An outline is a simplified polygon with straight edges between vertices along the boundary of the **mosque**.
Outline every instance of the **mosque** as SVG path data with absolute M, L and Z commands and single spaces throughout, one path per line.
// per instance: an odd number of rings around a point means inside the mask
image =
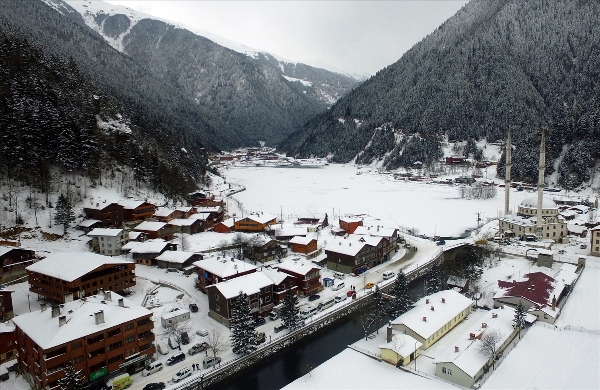
M 522 240 L 531 241 L 552 240 L 555 242 L 561 242 L 568 236 L 566 220 L 559 213 L 559 209 L 556 203 L 552 200 L 543 196 L 544 187 L 545 155 L 545 132 L 542 132 L 542 137 L 540 149 L 540 160 L 538 168 L 539 176 L 538 174 L 537 196 L 525 199 L 518 207 L 517 215 L 510 213 L 509 202 L 511 183 L 510 171 L 512 164 L 511 155 L 512 151 L 510 130 L 507 141 L 506 152 L 505 200 L 505 215 L 499 221 L 499 234 L 503 237 L 517 237 Z

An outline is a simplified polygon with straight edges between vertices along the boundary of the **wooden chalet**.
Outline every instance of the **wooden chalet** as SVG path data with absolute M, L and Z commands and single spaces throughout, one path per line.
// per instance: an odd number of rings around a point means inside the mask
M 19 247 L 4 246 L 0 246 L 0 283 L 5 284 L 23 277 L 26 275 L 25 269 L 36 260 L 35 251 Z
M 0 366 L 9 361 L 17 358 L 18 354 L 16 333 L 15 326 L 8 322 L 4 323 L 0 321 Z M 0 381 L 4 381 L 8 379 L 8 374 L 0 372 Z M 6 378 L 2 377 L 6 374 Z
M 161 239 L 153 239 L 143 242 L 130 242 L 123 247 L 122 250 L 128 250 L 136 264 L 151 265 L 156 265 L 157 263 L 155 259 L 164 252 L 170 250 L 177 251 L 177 245 L 165 241 Z
M 292 252 L 305 254 L 306 255 L 317 251 L 317 240 L 313 238 L 297 236 L 292 238 L 289 242 L 290 248 L 291 246 Z
M 238 220 L 234 221 L 234 230 L 244 232 L 260 232 L 265 231 L 271 228 L 277 221 L 276 216 L 269 214 L 261 213 L 259 214 L 252 214 L 248 216 Z
M 368 244 L 364 238 L 356 240 L 350 239 L 339 238 L 329 242 L 326 247 L 325 251 L 327 258 L 327 268 L 333 271 L 348 273 L 359 274 L 365 271 L 376 262 L 378 248 Z
M 297 281 L 296 277 L 284 272 L 279 271 L 278 269 L 268 268 L 264 268 L 261 272 L 268 276 L 273 282 L 273 292 L 274 304 L 277 305 L 282 302 L 288 290 L 294 294 L 298 294 L 298 290 Z
M 221 257 L 212 257 L 192 263 L 198 268 L 198 279 L 196 285 L 196 286 L 206 293 L 208 286 L 252 273 L 256 272 L 257 267 L 237 259 Z
M 82 209 L 87 218 L 102 221 L 102 227 L 109 228 L 107 227 L 121 228 L 124 220 L 125 220 L 125 214 L 124 207 L 117 203 L 111 203 L 107 204 L 96 203 L 95 206 L 87 206 Z
M 156 205 L 144 201 L 130 200 L 122 200 L 118 202 L 124 209 L 124 221 L 143 221 L 148 219 L 154 215 L 156 209 Z
M 0 288 L 0 322 L 5 322 L 11 320 L 14 316 L 12 298 L 11 294 L 15 291 L 4 288 Z
M 339 221 L 339 227 L 344 230 L 347 234 L 353 234 L 357 227 L 362 226 L 363 226 L 363 220 L 358 218 L 348 218 L 340 218 Z
M 135 227 L 134 230 L 136 231 L 145 233 L 150 239 L 156 239 L 160 238 L 168 241 L 173 239 L 176 230 L 173 225 L 162 222 L 144 221 Z
M 280 272 L 287 273 L 295 278 L 298 289 L 298 294 L 302 296 L 309 296 L 317 293 L 323 289 L 321 281 L 321 268 L 309 261 L 300 261 L 286 260 L 276 265 L 276 267 Z
M 234 220 L 233 218 L 229 218 L 220 222 L 215 225 L 213 230 L 216 232 L 221 233 L 229 233 L 234 231 Z

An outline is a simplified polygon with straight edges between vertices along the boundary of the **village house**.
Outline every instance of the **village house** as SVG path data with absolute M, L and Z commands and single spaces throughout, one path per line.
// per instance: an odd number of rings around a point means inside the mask
M 128 235 L 129 242 L 143 242 L 147 240 L 148 238 L 147 234 L 146 234 L 142 232 L 130 231 L 129 230 Z
M 129 236 L 123 229 L 109 228 L 96 228 L 87 234 L 87 236 L 92 238 L 90 243 L 90 247 L 93 251 L 106 256 L 116 256 L 121 254 L 121 249 L 129 240 Z
M 267 237 L 259 236 L 252 246 L 245 251 L 244 253 L 247 258 L 254 261 L 264 263 L 276 259 L 278 253 L 280 249 L 279 245 L 277 241 Z
M 399 236 L 397 228 L 386 228 L 382 226 L 376 225 L 378 226 L 360 226 L 355 230 L 354 235 L 367 235 L 384 238 L 386 241 L 383 242 L 384 245 L 383 252 L 388 255 L 386 259 L 391 257 L 398 249 L 398 244 Z
M 188 194 L 187 200 L 190 205 L 196 207 L 213 207 L 217 206 L 224 207 L 224 202 L 222 198 L 218 197 L 213 194 L 209 192 L 201 191 L 198 191 Z
M 300 215 L 294 223 L 294 225 L 314 225 L 320 227 L 325 227 L 329 225 L 328 220 L 328 214 L 327 213 L 323 214 L 319 214 L 305 215 Z
M 80 370 L 85 382 L 104 381 L 102 378 L 118 370 L 132 373 L 142 369 L 146 363 L 155 353 L 152 312 L 110 291 L 100 291 L 97 295 L 90 296 L 82 300 L 67 302 L 62 305 L 48 308 L 46 304 L 41 304 L 41 310 L 23 314 L 13 318 L 16 328 L 18 348 L 18 360 L 23 377 L 36 390 L 55 388 L 64 374 L 63 370 L 67 363 L 72 362 L 76 370 Z
M 83 208 L 83 212 L 85 213 L 86 217 L 94 220 L 98 220 L 102 222 L 102 227 L 108 228 L 111 227 L 118 228 L 122 227 L 125 216 L 124 207 L 117 203 L 96 203 L 95 206 L 91 205 Z
M 252 273 L 256 272 L 257 267 L 242 261 L 232 258 L 230 260 L 224 257 L 212 257 L 192 263 L 198 268 L 198 278 L 196 286 L 206 293 L 208 286 Z
M 166 251 L 156 257 L 156 261 L 158 268 L 170 268 L 174 269 L 181 270 L 191 265 L 202 258 L 202 256 L 198 254 L 192 252 L 178 251 Z
M 181 322 L 184 322 L 190 320 L 190 311 L 187 309 L 180 309 L 175 310 L 165 314 L 161 315 L 161 324 L 163 328 L 173 327 L 174 326 Z
M 272 309 L 274 305 L 273 300 L 273 283 L 269 277 L 261 272 L 255 272 L 244 276 L 239 277 L 223 282 L 208 286 L 207 291 L 209 303 L 209 317 L 226 326 L 229 327 L 233 308 L 235 307 L 235 302 L 240 294 L 247 294 L 251 314 L 254 318 L 263 317 L 267 315 Z
M 600 256 L 600 226 L 596 226 L 590 230 L 590 251 L 591 255 L 596 256 Z
M 452 155 L 454 156 L 449 156 L 445 158 L 445 161 L 447 165 L 458 165 L 463 164 L 465 163 L 467 159 L 465 156 L 459 155 Z
M 84 219 L 77 227 L 81 230 L 85 232 L 83 233 L 88 233 L 92 230 L 96 228 L 100 228 L 104 227 L 102 221 L 94 219 Z
M 422 344 L 421 349 L 425 350 L 435 343 L 452 329 L 460 323 L 471 313 L 472 309 L 473 301 L 453 290 L 444 290 L 422 298 L 416 302 L 413 308 L 391 322 L 392 327 L 399 332 L 409 335 Z
M 135 263 L 149 266 L 157 264 L 156 258 L 166 251 L 177 251 L 177 245 L 165 241 L 161 239 L 153 239 L 143 242 L 130 242 L 122 248 L 124 250 L 129 250 Z
M 0 284 L 6 284 L 10 282 L 21 278 L 26 275 L 25 269 L 36 260 L 35 251 L 19 247 L 7 246 L 0 246 Z
M 269 268 L 265 268 L 261 271 L 266 275 L 272 280 L 273 284 L 273 290 L 274 304 L 277 305 L 282 302 L 283 299 L 288 290 L 294 294 L 298 294 L 297 280 L 294 276 L 276 269 Z
M 178 206 L 180 207 L 176 207 L 174 211 L 173 216 L 175 219 L 185 219 L 189 218 L 198 211 L 195 208 L 191 206 Z
M 345 273 L 352 273 L 357 275 L 365 271 L 377 261 L 378 248 L 369 244 L 366 240 L 369 240 L 368 236 L 349 236 L 346 238 L 341 238 L 329 241 L 326 247 L 325 251 L 327 258 L 327 268 L 330 270 Z M 379 248 L 382 252 L 383 245 Z
M 0 322 L 0 365 L 12 360 L 16 359 L 18 355 L 16 333 L 14 324 L 9 321 L 4 322 Z
M 14 291 L 0 286 L 0 322 L 6 322 L 10 320 L 14 317 L 13 305 L 12 300 L 12 294 Z
M 295 236 L 289 241 L 289 245 L 294 253 L 300 253 L 308 256 L 306 257 L 310 259 L 310 254 L 316 253 L 317 249 L 317 240 L 313 238 L 303 237 L 299 236 Z
M 175 228 L 173 225 L 162 222 L 144 221 L 135 227 L 134 230 L 136 231 L 145 233 L 150 239 L 157 239 L 159 238 L 168 241 L 174 239 Z
M 121 200 L 118 202 L 124 209 L 124 221 L 144 221 L 150 218 L 154 215 L 156 208 L 154 204 L 143 201 L 133 200 Z
M 175 210 L 167 208 L 161 208 L 156 211 L 155 212 L 153 216 L 156 221 L 165 223 L 169 223 L 174 217 Z
M 171 219 L 170 223 L 174 228 L 177 233 L 194 234 L 199 233 L 205 230 L 204 225 L 202 220 L 191 218 L 185 219 Z
M 308 261 L 301 261 L 285 260 L 275 266 L 280 271 L 288 274 L 292 276 L 296 279 L 296 284 L 298 287 L 297 291 L 300 296 L 309 296 L 317 293 L 323 289 L 321 281 L 321 268 Z
M 258 214 L 252 214 L 244 218 L 234 221 L 234 230 L 244 232 L 253 232 L 253 233 L 266 231 L 270 231 L 273 226 L 277 221 L 276 216 L 269 214 L 262 213 Z
M 306 226 L 300 227 L 281 226 L 281 227 L 275 229 L 275 238 L 280 241 L 288 241 L 295 237 L 306 237 L 308 233 L 308 230 Z
M 513 322 L 515 315 L 514 309 L 507 307 L 490 310 L 483 318 L 484 322 L 480 322 L 472 326 L 463 333 L 451 344 L 447 348 L 435 362 L 436 366 L 435 375 L 443 379 L 457 384 L 466 388 L 471 388 L 493 364 L 495 356 L 488 356 L 479 351 L 483 335 L 488 331 L 497 331 L 499 335 L 497 350 L 498 355 L 503 351 L 519 332 L 519 328 L 513 328 Z
M 207 228 L 213 227 L 216 224 L 223 221 L 224 217 L 224 208 L 220 206 L 216 206 L 206 207 L 199 206 L 194 208 L 196 213 L 201 213 L 205 215 L 205 219 L 210 222 L 211 225 Z
M 388 325 L 386 329 L 386 343 L 379 345 L 382 360 L 396 366 L 400 365 L 405 366 L 418 357 L 418 351 L 422 344 L 418 341 L 409 335 L 395 331 L 391 325 Z
M 357 227 L 362 226 L 363 226 L 363 220 L 358 218 L 355 218 L 347 217 L 345 218 L 340 218 L 339 221 L 339 227 L 344 230 L 347 234 L 353 234 Z
M 29 291 L 50 300 L 62 303 L 94 295 L 101 289 L 116 291 L 123 291 L 135 285 L 135 264 L 129 261 L 104 256 L 87 252 L 70 252 L 53 254 L 27 268 Z
M 229 218 L 220 222 L 215 225 L 213 230 L 216 232 L 221 233 L 230 233 L 234 231 L 234 220 L 233 218 Z

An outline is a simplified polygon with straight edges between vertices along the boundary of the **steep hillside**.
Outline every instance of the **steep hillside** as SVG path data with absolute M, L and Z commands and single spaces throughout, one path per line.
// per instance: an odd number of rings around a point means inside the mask
M 136 12 L 125 7 L 116 6 L 100 1 L 81 1 L 43 0 L 63 14 L 79 22 L 83 22 L 113 46 L 147 68 L 157 77 L 171 84 L 193 98 L 198 104 L 208 109 L 223 121 L 230 129 L 244 134 L 252 143 L 261 140 L 273 145 L 298 128 L 310 118 L 332 104 L 358 82 L 354 78 L 301 64 L 296 64 L 279 59 L 267 53 L 245 50 L 243 54 L 216 43 L 212 40 L 173 23 Z
M 196 188 L 205 178 L 207 161 L 205 148 L 214 149 L 223 144 L 242 144 L 239 137 L 219 130 L 219 121 L 199 110 L 197 106 L 165 84 L 148 75 L 145 70 L 78 25 L 58 14 L 37 0 L 0 1 L 0 147 L 0 180 L 14 180 L 21 185 L 29 185 L 47 193 L 62 173 L 79 172 L 99 183 L 103 174 L 125 167 L 132 171 L 136 182 L 145 182 L 173 198 Z
M 600 4 L 595 1 L 534 1 L 474 0 L 430 35 L 417 44 L 397 62 L 384 69 L 340 100 L 328 111 L 314 118 L 280 145 L 282 149 L 299 156 L 323 156 L 332 154 L 335 161 L 346 162 L 357 157 L 357 162 L 368 163 L 380 158 L 388 168 L 409 167 L 417 160 L 428 164 L 441 157 L 441 140 L 486 139 L 490 142 L 504 139 L 508 129 L 512 129 L 516 146 L 512 173 L 516 178 L 535 181 L 540 128 L 547 128 L 549 133 L 547 174 L 553 173 L 555 160 L 560 156 L 559 183 L 572 187 L 588 181 L 600 157 L 600 110 L 599 93 L 600 51 L 597 44 L 600 32 Z M 502 160 L 498 171 L 503 172 Z

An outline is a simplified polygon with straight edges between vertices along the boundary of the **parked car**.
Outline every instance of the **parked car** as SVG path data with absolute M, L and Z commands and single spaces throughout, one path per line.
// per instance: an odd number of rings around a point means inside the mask
M 254 321 L 254 326 L 257 327 L 265 324 L 266 322 L 265 318 L 261 316 L 258 316 Z
M 264 332 L 258 332 L 257 335 L 256 340 L 257 338 L 257 343 L 260 344 L 264 343 L 266 340 L 266 336 Z
M 441 246 L 441 245 L 445 245 L 446 244 L 445 240 L 440 240 L 436 242 L 436 245 Z
M 395 276 L 395 272 L 391 271 L 387 271 L 383 273 L 383 280 L 385 280 L 393 278 Z
M 173 382 L 178 382 L 182 380 L 187 377 L 191 376 L 192 374 L 192 372 L 190 368 L 188 367 L 184 367 L 186 368 L 183 368 L 175 374 L 172 378 Z
M 268 316 L 270 320 L 274 321 L 279 318 L 279 317 L 278 313 L 277 313 L 273 311 L 271 312 L 270 312 Z
M 181 335 L 181 344 L 186 345 L 190 343 L 189 336 L 187 332 L 182 332 Z
M 374 283 L 370 282 L 368 282 L 365 286 L 366 289 L 370 289 L 374 287 Z
M 341 294 L 337 296 L 335 296 L 335 303 L 338 303 L 343 301 L 347 299 L 348 295 L 346 294 Z
M 279 325 L 274 327 L 274 332 L 277 333 L 287 328 L 287 326 L 283 323 Z
M 179 270 L 175 268 L 168 268 L 166 272 L 178 272 Z
M 317 300 L 321 297 L 319 295 L 315 294 L 314 295 L 310 295 L 308 298 L 308 300 L 312 302 L 313 301 Z
M 157 341 L 156 342 L 156 346 L 157 350 L 160 354 L 165 355 L 169 353 L 169 350 L 167 346 L 164 341 L 159 340 Z
M 179 343 L 174 336 L 170 336 L 168 339 L 168 341 L 169 347 L 170 347 L 175 350 L 176 349 L 180 349 L 180 347 Z
M 202 337 L 205 337 L 209 335 L 207 334 L 209 334 L 207 330 L 203 329 L 199 330 L 198 331 L 197 329 L 196 334 Z
M 566 252 L 566 251 L 562 249 L 557 252 L 560 254 L 565 254 Z
M 158 361 L 154 361 L 146 366 L 142 373 L 143 376 L 147 376 L 159 371 L 163 369 L 163 365 L 162 362 Z
M 338 284 L 331 288 L 336 291 L 341 289 L 345 287 L 345 283 L 343 282 L 341 282 Z
M 345 278 L 345 274 L 340 272 L 334 272 L 334 275 L 333 273 L 334 278 L 343 279 Z
M 209 357 L 211 356 L 204 358 L 202 363 L 204 368 L 206 369 L 214 366 L 220 363 L 221 362 L 221 358 L 219 357 Z
M 125 388 L 127 388 L 133 383 L 129 374 L 125 373 L 113 378 L 113 379 L 106 383 L 107 388 L 111 389 L 112 390 L 121 390 Z
M 580 249 L 587 249 L 587 245 L 585 244 L 581 244 L 580 247 Z
M 176 354 L 167 359 L 166 364 L 169 366 L 173 365 L 182 361 L 185 359 L 185 354 L 181 352 Z
M 407 249 L 410 249 L 411 248 L 411 244 L 410 243 L 407 243 L 403 246 Z
M 190 355 L 194 355 L 201 352 L 208 350 L 210 348 L 208 344 L 209 343 L 203 342 L 193 345 L 188 351 L 189 356 Z
M 317 311 L 321 311 L 326 309 L 332 306 L 336 303 L 334 297 L 330 297 L 332 298 L 327 298 L 320 302 L 317 307 Z
M 351 297 L 356 295 L 356 291 L 354 290 L 350 290 L 346 293 L 347 297 Z
M 189 304 L 189 310 L 192 312 L 198 312 L 199 310 L 198 306 L 194 303 L 190 303 L 192 304 Z
M 165 389 L 166 386 L 164 382 L 159 382 L 157 383 L 150 383 L 146 385 L 143 389 L 144 390 L 161 390 Z
M 316 313 L 318 310 L 317 308 L 309 305 L 300 309 L 299 314 L 300 317 L 304 319 L 309 317 Z

